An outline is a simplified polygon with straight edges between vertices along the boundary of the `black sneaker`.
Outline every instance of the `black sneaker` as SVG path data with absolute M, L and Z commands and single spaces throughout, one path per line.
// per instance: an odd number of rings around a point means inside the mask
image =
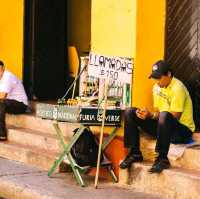
M 7 141 L 7 137 L 3 136 L 0 136 L 0 141 Z
M 150 173 L 161 173 L 164 169 L 168 169 L 170 167 L 170 163 L 168 159 L 163 159 L 157 158 L 154 163 L 152 167 L 147 171 Z
M 143 156 L 140 154 L 128 154 L 121 164 L 119 165 L 121 169 L 125 169 L 130 167 L 131 166 L 133 162 L 142 162 L 143 160 Z
M 1 128 L 0 131 L 0 141 L 6 141 L 7 139 L 7 129 L 5 128 Z

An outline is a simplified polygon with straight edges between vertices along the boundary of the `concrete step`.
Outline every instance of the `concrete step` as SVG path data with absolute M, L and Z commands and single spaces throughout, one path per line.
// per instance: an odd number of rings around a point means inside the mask
M 147 194 L 136 191 L 138 190 L 120 188 L 111 182 L 105 179 L 99 178 L 98 189 L 94 189 L 94 177 L 89 176 L 87 175 L 83 176 L 86 183 L 88 184 L 86 188 L 79 187 L 76 182 L 72 173 L 64 173 L 54 174 L 52 178 L 47 177 L 47 172 L 22 164 L 18 162 L 6 160 L 7 159 L 0 158 L 0 174 L 1 178 L 0 189 L 0 196 L 6 199 L 69 199 L 79 199 L 77 198 L 86 199 L 106 199 L 110 198 L 115 199 L 164 199 L 164 197 L 160 197 L 154 194 Z
M 23 114 L 19 115 L 7 114 L 6 117 L 6 124 L 12 126 L 20 127 L 28 129 L 32 129 L 32 130 L 41 132 L 53 135 L 57 134 L 56 133 L 52 123 L 56 121 L 39 118 L 32 114 Z M 63 133 L 66 137 L 71 137 L 73 134 L 73 130 L 78 127 L 81 126 L 77 123 L 73 123 L 59 122 L 59 125 Z
M 150 193 L 158 194 L 166 197 L 172 199 L 200 199 L 199 189 L 200 185 L 200 171 L 189 170 L 180 168 L 174 168 L 163 171 L 161 174 L 149 174 L 148 169 L 150 168 L 150 164 L 145 164 L 137 163 L 129 170 L 131 171 L 125 170 L 120 170 L 119 185 L 127 185 L 130 187 L 135 188 L 143 192 Z
M 200 142 L 200 132 L 195 133 L 193 135 L 193 139 L 199 142 Z
M 12 160 L 14 160 L 25 163 L 26 164 L 31 165 L 44 170 L 49 170 L 52 165 L 58 154 L 54 151 L 46 150 L 42 150 L 34 147 L 23 145 L 18 144 L 13 142 L 7 141 L 5 142 L 1 142 L 0 145 L 0 157 L 6 158 Z
M 195 147 L 193 148 L 186 148 L 186 149 L 182 157 L 176 160 L 169 159 L 173 167 L 179 167 L 187 169 L 191 169 L 198 170 L 200 171 L 200 147 Z M 154 151 L 155 151 L 155 147 L 156 141 L 146 136 L 141 136 L 141 149 L 145 160 L 150 162 L 154 161 L 156 154 Z M 200 139 L 200 135 L 199 133 L 195 133 L 194 137 L 196 138 L 194 139 L 198 141 L 199 137 Z
M 140 144 L 143 151 L 144 151 L 147 155 L 149 150 L 150 155 L 152 155 L 152 157 L 156 154 L 152 154 L 153 151 L 154 151 L 156 143 L 156 140 L 152 138 L 145 134 L 142 134 L 141 137 L 140 142 L 142 143 Z M 198 142 L 200 143 L 200 133 L 194 133 L 193 135 L 193 139 Z M 151 156 L 150 157 L 149 161 L 150 159 L 151 161 Z
M 184 153 L 182 157 L 176 160 L 170 160 L 171 164 L 175 167 L 179 167 L 188 169 L 192 169 L 200 171 L 200 147 L 196 148 L 187 148 Z
M 22 145 L 34 147 L 40 149 L 58 152 L 62 151 L 60 150 L 62 149 L 59 141 L 57 135 L 53 135 L 29 129 L 18 127 L 16 127 L 10 126 L 8 130 L 8 140 L 15 143 L 22 144 Z M 66 142 L 68 141 L 66 138 Z

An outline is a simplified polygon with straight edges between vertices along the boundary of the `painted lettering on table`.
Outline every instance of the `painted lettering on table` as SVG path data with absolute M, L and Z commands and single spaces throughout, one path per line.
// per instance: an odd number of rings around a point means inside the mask
M 60 121 L 64 121 L 77 122 L 83 123 L 100 124 L 102 121 L 102 112 L 96 108 L 80 108 L 74 108 L 66 106 L 49 105 L 45 104 L 38 104 L 36 108 L 36 116 L 43 118 L 56 120 Z M 106 115 L 106 124 L 120 124 L 121 120 L 120 110 L 114 109 L 112 110 L 107 110 Z

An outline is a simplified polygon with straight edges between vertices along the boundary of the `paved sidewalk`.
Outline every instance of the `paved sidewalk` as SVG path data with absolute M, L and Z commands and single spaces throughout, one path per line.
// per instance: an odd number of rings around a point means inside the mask
M 114 184 L 104 180 L 100 179 L 99 184 L 99 188 L 97 189 L 94 188 L 94 177 L 87 177 L 88 187 L 83 188 L 78 186 L 75 181 L 71 173 L 54 174 L 52 178 L 47 177 L 47 172 L 39 170 L 35 168 L 21 164 L 21 163 L 0 158 L 0 197 L 4 197 L 6 199 L 69 199 L 108 199 L 162 199 L 159 197 L 150 195 L 138 192 L 134 190 L 118 187 Z

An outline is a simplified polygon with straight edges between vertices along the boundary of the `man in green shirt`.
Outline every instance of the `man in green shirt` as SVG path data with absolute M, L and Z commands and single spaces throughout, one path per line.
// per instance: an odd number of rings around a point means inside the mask
M 156 148 L 156 152 L 158 152 L 158 156 L 149 172 L 154 173 L 160 173 L 164 169 L 170 168 L 170 163 L 167 157 L 169 149 L 170 143 L 181 144 L 189 143 L 192 139 L 192 133 L 195 129 L 193 118 L 193 111 L 192 102 L 189 93 L 187 89 L 182 82 L 173 76 L 170 66 L 166 61 L 160 60 L 153 65 L 152 72 L 149 78 L 153 78 L 157 81 L 153 88 L 154 110 L 152 113 L 148 109 L 130 108 L 125 111 L 124 143 L 125 147 L 130 149 L 129 153 L 122 163 L 120 164 L 120 168 L 124 169 L 130 167 L 133 162 L 139 162 L 143 160 L 142 154 L 139 147 L 140 146 L 139 137 L 139 127 L 147 133 L 151 135 L 157 139 Z

